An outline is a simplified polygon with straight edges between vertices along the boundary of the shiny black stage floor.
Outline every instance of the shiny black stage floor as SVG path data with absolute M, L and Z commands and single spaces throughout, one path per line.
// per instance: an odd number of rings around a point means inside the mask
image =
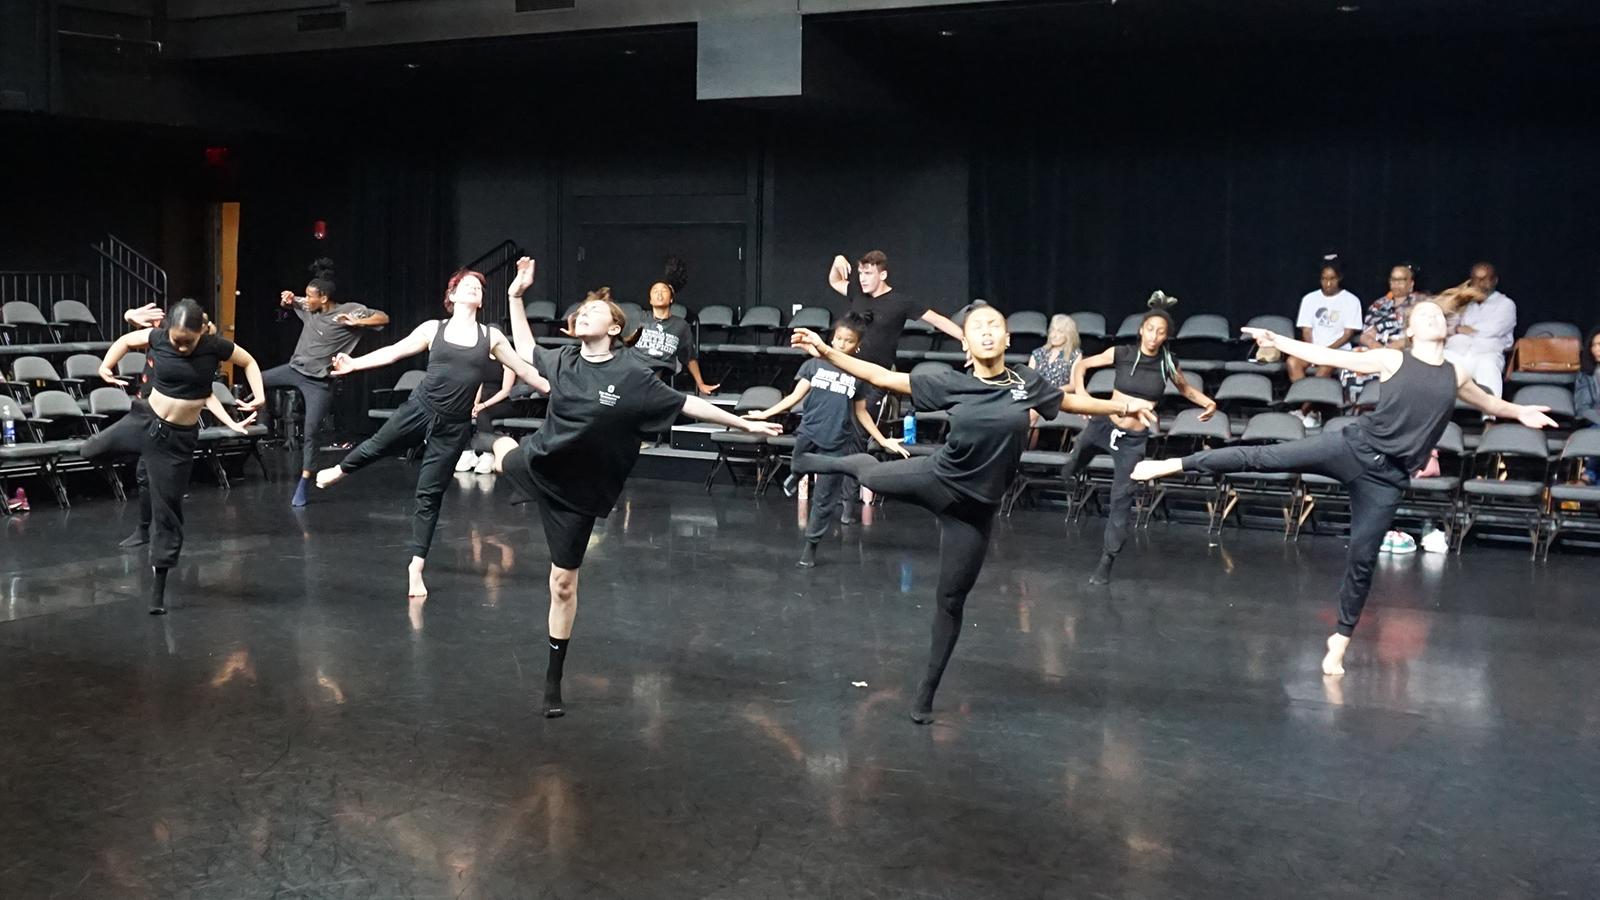
M 1324 680 L 1317 669 L 1343 550 L 1339 539 L 1232 532 L 1211 548 L 1200 528 L 1156 525 L 1126 557 L 1109 592 L 1083 586 L 1101 523 L 1067 526 L 1056 512 L 1021 512 L 1001 525 L 930 728 L 906 721 L 910 687 L 923 661 L 936 559 L 932 517 L 892 504 L 826 547 L 820 569 L 794 570 L 800 521 L 795 502 L 638 478 L 590 551 L 568 671 L 566 719 L 538 719 L 547 559 L 536 521 L 488 477 L 462 476 L 447 498 L 425 607 L 408 605 L 402 566 L 411 471 L 394 461 L 352 479 L 298 514 L 287 509 L 285 485 L 242 479 L 229 494 L 198 484 L 189 502 L 190 540 L 165 619 L 145 615 L 141 556 L 115 549 L 135 511 L 101 499 L 0 522 L 0 897 L 606 897 L 1593 897 L 1600 888 L 1600 567 L 1593 556 L 1559 554 L 1540 566 L 1512 547 L 1386 560 L 1343 680 Z

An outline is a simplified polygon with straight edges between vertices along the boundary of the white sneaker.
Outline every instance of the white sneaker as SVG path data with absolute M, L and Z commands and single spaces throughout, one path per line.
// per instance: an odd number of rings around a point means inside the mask
M 1421 548 L 1425 551 L 1432 553 L 1448 553 L 1450 548 L 1448 539 L 1444 531 L 1435 528 L 1428 531 L 1421 541 Z
M 455 472 L 459 473 L 471 470 L 478 462 L 477 456 L 472 450 L 467 450 L 462 453 L 455 466 Z
M 492 474 L 494 466 L 494 457 L 492 453 L 482 453 L 477 459 L 475 469 L 475 473 L 479 475 Z
M 1398 531 L 1392 531 L 1386 537 L 1385 544 L 1389 553 L 1403 555 L 1417 552 L 1417 541 L 1409 535 Z
M 1323 422 L 1321 414 L 1313 410 L 1304 414 L 1302 418 L 1304 423 L 1307 428 L 1320 428 Z

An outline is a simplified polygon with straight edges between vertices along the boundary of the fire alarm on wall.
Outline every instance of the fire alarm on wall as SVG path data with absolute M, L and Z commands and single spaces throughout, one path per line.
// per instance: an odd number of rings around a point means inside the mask
M 325 221 L 320 219 L 313 222 L 312 234 L 314 239 L 319 240 L 325 239 L 327 235 L 327 225 Z

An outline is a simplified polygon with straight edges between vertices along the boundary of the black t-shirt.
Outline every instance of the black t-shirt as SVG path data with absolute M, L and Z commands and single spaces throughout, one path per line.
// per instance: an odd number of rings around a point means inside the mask
M 795 436 L 808 438 L 820 452 L 836 453 L 854 444 L 855 433 L 852 407 L 857 391 L 857 379 L 824 360 L 813 358 L 802 364 L 795 381 L 803 379 L 810 383 L 810 389 L 803 400 L 802 417 Z
M 1166 384 L 1172 378 L 1177 364 L 1175 359 L 1164 348 L 1155 356 L 1146 356 L 1137 345 L 1126 344 L 1115 347 L 1113 358 L 1115 390 L 1132 397 L 1157 402 L 1163 398 Z
M 857 289 L 852 296 L 850 312 L 871 313 L 873 319 L 866 328 L 858 354 L 860 358 L 887 368 L 893 368 L 899 341 L 907 320 L 919 318 L 927 312 L 928 307 L 915 301 L 897 289 L 875 298 L 869 297 Z
M 219 365 L 233 355 L 236 347 L 232 342 L 212 334 L 203 334 L 189 355 L 181 354 L 172 346 L 165 328 L 155 328 L 150 331 L 148 356 L 153 362 L 151 385 L 155 391 L 167 397 L 182 400 L 198 400 L 208 398 L 212 392 L 212 383 Z
M 957 493 L 981 503 L 998 504 L 1018 469 L 1030 423 L 1029 410 L 1035 410 L 1046 419 L 1054 419 L 1059 411 L 1062 393 L 1031 368 L 1009 368 L 1000 377 L 987 382 L 966 371 L 948 371 L 911 374 L 911 398 L 917 411 L 950 410 L 949 430 L 945 445 L 934 455 L 934 474 Z
M 579 513 L 603 518 L 610 513 L 639 454 L 641 437 L 668 430 L 684 406 L 686 395 L 667 386 L 634 354 L 620 352 L 602 363 L 583 360 L 580 346 L 572 345 L 554 349 L 536 348 L 533 363 L 552 386 L 544 426 L 521 442 L 532 480 L 552 500 Z
M 638 339 L 633 348 L 643 362 L 653 368 L 675 373 L 685 370 L 689 362 L 698 357 L 692 328 L 686 320 L 678 316 L 672 316 L 666 319 L 648 318 L 641 329 Z

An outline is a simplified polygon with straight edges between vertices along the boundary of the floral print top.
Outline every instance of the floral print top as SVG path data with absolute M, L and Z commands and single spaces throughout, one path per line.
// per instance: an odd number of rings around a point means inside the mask
M 1385 345 L 1403 338 L 1411 308 L 1420 300 L 1419 296 L 1414 293 L 1397 300 L 1388 294 L 1376 299 L 1369 307 L 1363 321 L 1364 331 L 1371 331 L 1379 345 Z M 1341 371 L 1341 380 L 1348 388 L 1364 384 L 1378 376 L 1357 374 L 1347 371 Z
M 1070 382 L 1072 368 L 1081 356 L 1081 352 L 1075 349 L 1069 353 L 1052 352 L 1049 347 L 1041 347 L 1031 353 L 1028 366 L 1038 372 L 1051 387 L 1061 388 Z

